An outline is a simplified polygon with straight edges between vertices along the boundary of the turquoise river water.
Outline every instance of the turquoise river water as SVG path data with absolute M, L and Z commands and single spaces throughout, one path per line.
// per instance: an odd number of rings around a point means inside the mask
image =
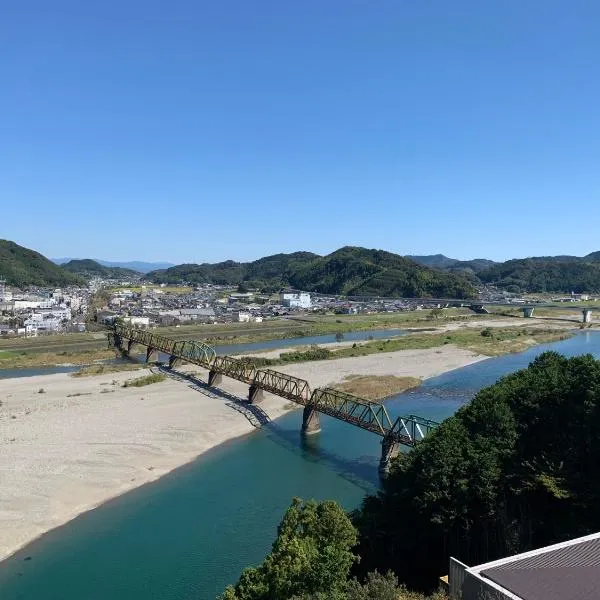
M 0 599 L 9 600 L 212 600 L 229 583 L 235 581 L 244 566 L 259 563 L 270 549 L 278 522 L 293 496 L 336 499 L 348 509 L 358 506 L 364 495 L 378 487 L 377 464 L 380 449 L 378 436 L 322 416 L 322 432 L 304 442 L 300 435 L 301 411 L 295 411 L 251 434 L 219 446 L 163 478 L 113 500 L 34 541 L 0 565 Z M 526 365 L 538 354 L 550 348 L 570 356 L 589 352 L 600 358 L 600 332 L 586 332 L 564 341 L 540 346 L 519 354 L 489 359 L 426 381 L 421 387 L 390 399 L 386 405 L 392 415 L 415 413 L 438 421 L 452 414 L 479 389 Z

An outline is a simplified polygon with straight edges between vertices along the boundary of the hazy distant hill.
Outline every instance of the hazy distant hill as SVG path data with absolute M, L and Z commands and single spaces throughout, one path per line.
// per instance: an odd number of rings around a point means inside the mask
M 98 277 L 108 279 L 128 279 L 141 277 L 142 273 L 131 269 L 127 269 L 119 267 L 111 267 L 105 266 L 91 259 L 73 259 L 59 267 L 69 272 L 89 278 Z
M 185 264 L 147 274 L 146 278 L 158 283 L 177 283 L 182 281 L 233 285 L 238 284 L 271 289 L 289 285 L 299 289 L 324 293 L 354 295 L 454 297 L 465 298 L 475 296 L 475 291 L 470 282 L 462 276 L 422 266 L 407 258 L 384 251 L 353 247 L 344 247 L 324 257 L 307 252 L 274 255 L 249 263 L 229 261 L 213 264 Z
M 128 269 L 142 273 L 147 273 L 154 270 L 165 269 L 174 266 L 174 263 L 164 262 L 155 262 L 133 261 L 123 262 L 113 261 L 109 261 L 98 259 L 91 259 L 103 266 L 110 267 L 118 267 Z M 61 265 L 73 260 L 82 260 L 75 258 L 66 257 L 62 258 L 55 258 L 51 259 L 54 263 Z
M 469 270 L 476 272 L 490 267 L 497 263 L 488 259 L 474 259 L 465 261 L 447 257 L 442 254 L 436 254 L 434 255 L 407 255 L 406 257 L 422 265 L 441 269 L 458 270 Z
M 5 240 L 0 240 L 0 278 L 5 279 L 8 284 L 18 287 L 36 286 L 43 287 L 63 287 L 71 285 L 85 285 L 84 279 L 63 269 L 36 251 L 23 247 L 11 241 Z

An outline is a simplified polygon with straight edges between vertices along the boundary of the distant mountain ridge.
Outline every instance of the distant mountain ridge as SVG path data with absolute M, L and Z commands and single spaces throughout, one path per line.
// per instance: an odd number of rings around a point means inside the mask
M 141 272 L 120 267 L 107 267 L 91 259 L 74 259 L 60 266 L 60 268 L 75 274 L 88 278 L 98 277 L 108 279 L 126 279 L 139 278 L 143 275 Z
M 115 267 L 133 270 L 142 273 L 147 273 L 154 270 L 163 269 L 175 266 L 174 263 L 166 262 L 127 261 L 123 262 L 115 261 L 109 261 L 98 259 L 83 259 L 66 257 L 64 258 L 56 258 L 50 259 L 56 264 L 61 265 L 74 260 L 91 260 L 105 267 Z
M 479 258 L 470 260 L 461 260 L 448 257 L 442 254 L 437 254 L 433 255 L 407 255 L 406 257 L 422 265 L 442 269 L 469 269 L 475 271 L 482 270 L 490 267 L 497 263 L 491 260 Z
M 487 259 L 459 260 L 440 254 L 405 257 L 385 251 L 348 246 L 324 256 L 304 251 L 269 256 L 250 262 L 227 261 L 214 263 L 172 265 L 168 263 L 147 263 L 142 261 L 116 262 L 87 259 L 70 259 L 61 267 L 54 263 L 63 263 L 66 259 L 49 260 L 39 253 L 7 240 L 0 240 L 0 278 L 17 287 L 64 287 L 70 285 L 85 285 L 88 277 L 123 278 L 138 277 L 147 267 L 159 265 L 163 267 L 146 273 L 142 279 L 159 283 L 208 283 L 256 287 L 270 292 L 286 286 L 322 293 L 371 296 L 442 297 L 470 298 L 475 296 L 475 285 L 491 284 L 515 293 L 532 292 L 567 293 L 600 293 L 600 250 L 581 257 L 566 255 L 519 258 L 499 263 Z M 138 269 L 129 269 L 120 265 L 134 266 Z
M 148 273 L 145 278 L 156 283 L 177 283 L 183 281 L 194 283 L 210 283 L 222 285 L 246 285 L 272 291 L 284 286 L 289 286 L 309 291 L 332 294 L 410 297 L 427 296 L 467 298 L 474 297 L 476 293 L 471 283 L 463 276 L 420 265 L 409 259 L 386 251 L 354 247 L 344 247 L 326 256 L 321 256 L 308 252 L 299 252 L 269 256 L 249 263 L 229 261 L 213 264 L 186 264 Z

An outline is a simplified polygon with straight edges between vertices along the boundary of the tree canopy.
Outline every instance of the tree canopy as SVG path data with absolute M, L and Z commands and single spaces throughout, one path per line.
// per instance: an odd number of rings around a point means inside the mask
M 398 458 L 381 492 L 366 499 L 354 518 L 360 533 L 359 551 L 362 570 L 393 569 L 404 583 L 421 588 L 435 587 L 438 576 L 447 572 L 449 556 L 454 556 L 468 564 L 475 564 L 600 530 L 600 383 L 600 362 L 589 355 L 569 359 L 549 351 L 541 355 L 526 369 L 500 379 L 496 384 L 480 391 L 472 401 L 447 420 L 413 451 Z
M 245 569 L 237 584 L 228 588 L 222 596 L 222 600 L 281 600 L 305 594 L 336 593 L 342 590 L 356 557 L 351 550 L 357 540 L 357 533 L 348 517 L 337 503 L 330 501 L 323 502 L 305 501 L 295 498 L 284 516 L 271 552 L 260 567 Z

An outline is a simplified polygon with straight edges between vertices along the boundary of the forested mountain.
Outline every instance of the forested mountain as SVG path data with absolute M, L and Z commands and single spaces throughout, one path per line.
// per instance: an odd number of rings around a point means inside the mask
M 46 287 L 62 287 L 70 285 L 85 285 L 85 279 L 64 270 L 36 251 L 23 247 L 11 241 L 5 240 L 0 240 L 0 279 L 5 279 L 7 284 L 19 287 L 33 286 Z
M 596 252 L 582 258 L 576 257 L 538 257 L 510 260 L 504 263 L 497 264 L 476 274 L 482 282 L 493 284 L 512 292 L 550 292 L 567 293 L 600 292 L 600 253 Z
M 420 296 L 469 298 L 475 296 L 475 290 L 466 278 L 419 265 L 408 259 L 388 252 L 354 247 L 346 247 L 323 257 L 307 252 L 272 255 L 247 264 L 230 261 L 215 264 L 181 265 L 169 269 L 151 272 L 145 277 L 157 283 L 177 283 L 182 281 L 226 285 L 244 284 L 271 290 L 287 285 L 300 289 L 329 294 L 396 296 L 416 297 Z
M 293 287 L 315 292 L 359 296 L 446 297 L 468 298 L 475 295 L 475 290 L 465 278 L 441 271 L 422 266 L 407 258 L 387 252 L 356 247 L 344 247 L 324 257 L 317 258 L 305 264 L 288 279 Z
M 71 273 L 83 276 L 87 278 L 96 277 L 111 279 L 128 279 L 141 277 L 141 273 L 133 270 L 117 267 L 106 267 L 91 259 L 74 259 L 60 266 L 61 268 Z

